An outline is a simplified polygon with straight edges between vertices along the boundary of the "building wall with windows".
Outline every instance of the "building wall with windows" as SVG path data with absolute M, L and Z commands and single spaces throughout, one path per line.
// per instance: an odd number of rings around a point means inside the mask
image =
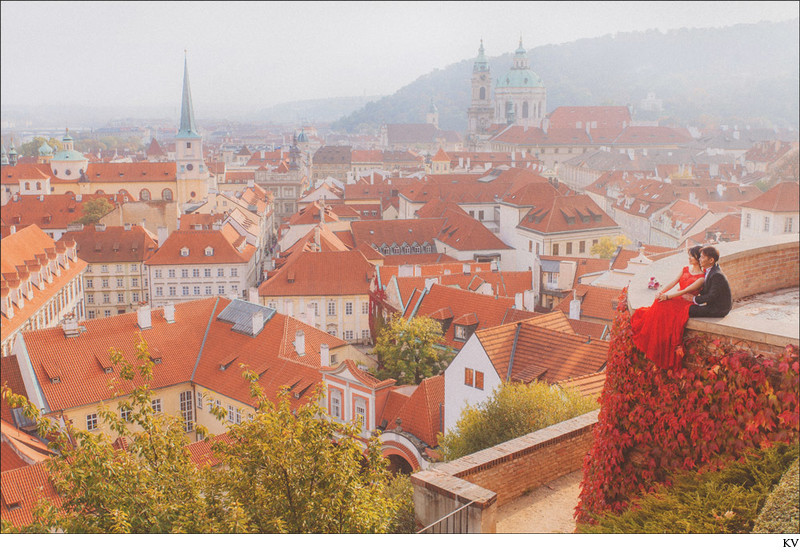
M 445 431 L 454 429 L 463 409 L 469 406 L 473 406 L 486 400 L 495 388 L 502 383 L 489 358 L 477 337 L 473 335 L 461 349 L 444 372 L 445 390 L 444 427 Z
M 371 337 L 369 322 L 369 296 L 368 291 L 363 294 L 338 296 L 324 295 L 294 296 L 259 296 L 260 304 L 274 309 L 279 313 L 299 319 L 307 324 L 350 343 L 371 343 Z
M 215 263 L 199 265 L 160 265 L 148 266 L 149 295 L 152 306 L 157 307 L 167 304 L 219 296 L 246 298 L 250 283 L 253 279 L 254 269 L 250 263 Z

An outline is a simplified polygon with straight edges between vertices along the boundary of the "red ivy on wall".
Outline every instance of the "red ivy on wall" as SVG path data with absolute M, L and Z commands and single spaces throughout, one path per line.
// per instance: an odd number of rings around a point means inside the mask
M 578 522 L 591 523 L 595 514 L 624 511 L 634 499 L 653 490 L 657 483 L 669 483 L 669 474 L 678 469 L 714 469 L 739 456 L 747 448 L 797 440 L 800 416 L 798 402 L 800 373 L 797 346 L 787 346 L 777 359 L 753 354 L 745 342 L 731 343 L 709 337 L 692 337 L 684 341 L 685 355 L 679 369 L 664 371 L 651 362 L 633 347 L 626 288 L 621 294 L 611 334 L 605 387 L 600 399 L 601 409 L 591 452 L 585 457 L 579 503 L 575 511 Z

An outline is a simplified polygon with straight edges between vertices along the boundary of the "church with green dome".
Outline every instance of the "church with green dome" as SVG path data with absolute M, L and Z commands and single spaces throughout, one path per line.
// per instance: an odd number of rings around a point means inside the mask
M 530 67 L 527 53 L 520 38 L 519 46 L 515 53 L 512 66 L 507 72 L 492 82 L 491 72 L 484 50 L 483 41 L 481 41 L 478 56 L 473 66 L 471 104 L 468 110 L 468 134 L 475 139 L 486 134 L 492 125 L 517 125 L 541 127 L 546 114 L 546 89 L 542 80 Z

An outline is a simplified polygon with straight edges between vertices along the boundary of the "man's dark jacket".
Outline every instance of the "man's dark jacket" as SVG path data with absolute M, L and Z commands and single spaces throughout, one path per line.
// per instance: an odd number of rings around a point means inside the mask
M 695 304 L 690 306 L 689 313 L 689 317 L 723 317 L 728 314 L 732 307 L 731 291 L 727 280 L 717 263 L 709 271 L 706 277 L 700 294 L 695 297 Z

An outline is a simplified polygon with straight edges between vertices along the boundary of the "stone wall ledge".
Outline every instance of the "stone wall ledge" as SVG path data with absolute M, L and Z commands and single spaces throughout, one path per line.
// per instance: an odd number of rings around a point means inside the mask
M 758 342 L 775 347 L 781 347 L 791 344 L 800 345 L 800 326 L 797 321 L 798 304 L 785 306 L 794 311 L 785 316 L 774 316 L 775 310 L 766 305 L 759 309 L 745 308 L 748 302 L 757 301 L 760 294 L 800 288 L 800 234 L 785 235 L 715 244 L 720 253 L 719 265 L 729 281 L 734 301 L 733 310 L 724 318 L 691 318 L 685 328 L 689 330 Z M 680 253 L 655 262 L 631 279 L 628 291 L 628 305 L 631 311 L 652 304 L 657 292 L 646 287 L 651 276 L 663 285 L 673 280 L 688 263 L 686 253 Z M 758 314 L 757 310 L 772 311 L 773 316 Z

